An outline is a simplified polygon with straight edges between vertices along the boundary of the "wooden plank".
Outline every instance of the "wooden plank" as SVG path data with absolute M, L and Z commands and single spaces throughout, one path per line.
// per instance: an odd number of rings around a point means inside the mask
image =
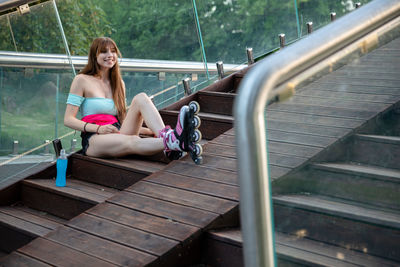
M 319 90 L 314 88 L 312 89 L 308 88 L 300 91 L 297 95 L 306 96 L 318 97 L 329 98 L 335 99 L 339 101 L 343 99 L 348 100 L 352 100 L 361 102 L 376 103 L 381 103 L 392 104 L 396 102 L 400 97 L 395 97 L 391 95 L 370 94 L 358 93 L 343 92 L 338 90 L 337 92 L 324 90 Z
M 98 184 L 112 188 L 120 189 L 121 190 L 142 179 L 151 173 L 145 172 L 142 170 L 134 170 L 134 169 L 118 165 L 118 166 L 112 163 L 101 162 L 89 157 L 74 155 L 71 159 L 71 170 L 73 177 L 92 183 Z
M 160 256 L 180 244 L 176 241 L 126 226 L 88 214 L 82 214 L 68 222 L 68 226 L 76 229 L 120 244 L 126 246 L 157 256 Z
M 201 112 L 212 113 L 232 116 L 233 103 L 234 99 L 236 96 L 236 94 L 231 94 L 218 92 L 200 91 L 198 93 L 198 101 L 200 105 L 200 108 Z
M 224 170 L 232 171 L 236 171 L 237 169 L 236 163 L 236 159 L 211 155 L 207 155 L 203 157 L 203 159 L 202 166 Z M 183 161 L 187 162 L 191 164 L 193 169 L 198 167 L 199 166 L 195 165 L 190 157 L 186 156 L 180 160 Z
M 307 134 L 315 136 L 331 137 L 340 138 L 344 136 L 349 133 L 351 129 L 346 128 L 326 126 L 316 125 L 311 125 L 299 122 L 294 122 L 280 121 L 271 119 L 267 119 L 267 134 L 269 130 L 274 130 L 283 132 L 292 133 Z
M 272 153 L 274 152 L 269 152 L 268 155 L 269 164 L 277 166 L 290 168 L 294 168 L 298 167 L 303 164 L 309 159 L 304 157 L 299 157 L 290 155 L 290 156 L 282 154 Z
M 235 207 L 238 203 L 229 200 L 189 191 L 171 187 L 148 182 L 138 182 L 138 183 L 126 189 L 126 191 L 150 197 L 156 199 L 167 201 L 173 203 L 195 208 L 200 209 L 222 215 L 222 214 L 227 213 Z
M 208 195 L 226 199 L 235 201 L 239 201 L 239 190 L 238 186 L 224 184 L 206 180 L 202 179 L 185 176 L 172 173 L 164 172 L 160 172 L 155 175 L 151 175 L 144 180 L 146 181 L 159 184 L 177 188 Z
M 369 221 L 353 215 L 353 220 L 348 216 L 355 212 L 362 213 L 362 208 L 358 207 L 351 211 L 345 216 L 343 212 L 347 208 L 342 205 L 341 201 L 335 202 L 335 205 L 327 209 L 323 208 L 318 210 L 315 205 L 321 206 L 325 206 L 324 201 L 317 201 L 312 208 L 307 208 L 303 205 L 299 205 L 297 201 L 292 201 L 289 203 L 281 203 L 278 199 L 274 197 L 274 209 L 275 223 L 277 230 L 286 233 L 306 233 L 308 238 L 360 251 L 367 251 L 368 253 L 394 260 L 398 260 L 399 250 L 398 244 L 399 242 L 399 228 L 383 227 L 376 224 L 376 222 Z M 374 239 L 365 234 L 366 232 L 370 233 L 374 233 Z M 336 215 L 328 210 L 332 208 L 336 210 Z M 297 223 L 287 223 L 291 221 Z M 368 216 L 363 213 L 362 216 Z M 333 229 L 328 231 L 327 229 Z
M 142 171 L 143 173 L 150 174 L 158 171 L 162 169 L 166 166 L 166 164 L 162 162 L 158 162 L 146 160 L 136 159 L 138 158 L 121 157 L 123 158 L 107 159 L 96 159 L 100 162 L 107 164 L 111 163 L 111 164 L 124 167 L 127 169 L 133 169 L 138 171 Z
M 274 180 L 283 176 L 289 173 L 289 172 L 293 169 L 284 167 L 272 165 L 270 163 L 269 168 L 269 173 L 271 177 L 272 180 Z
M 235 146 L 225 145 L 223 144 L 221 145 L 217 143 L 211 142 L 209 142 L 203 146 L 203 154 L 205 155 L 209 154 L 211 155 L 215 155 L 225 157 L 236 158 L 236 148 Z
M 117 223 L 135 228 L 174 240 L 182 242 L 200 234 L 200 229 L 196 227 L 159 217 L 109 203 L 102 203 L 85 212 Z
M 136 210 L 144 212 L 179 222 L 186 223 L 193 226 L 200 227 L 205 227 L 215 220 L 218 216 L 217 214 L 193 208 L 147 197 L 127 192 L 124 191 L 116 195 L 106 202 L 112 203 L 130 208 Z
M 338 139 L 336 138 L 319 136 L 315 136 L 307 134 L 292 133 L 288 133 L 279 131 L 269 130 L 267 133 L 267 139 L 271 141 L 288 143 L 305 145 L 319 147 L 324 148 L 329 145 L 334 143 Z
M 329 126 L 336 127 L 348 128 L 352 129 L 360 125 L 366 121 L 358 119 L 353 119 L 337 118 L 317 115 L 301 114 L 285 112 L 273 111 L 268 111 L 267 114 L 267 121 L 270 119 L 282 121 L 295 122 L 302 122 L 306 124 L 313 125 Z
M 6 227 L 22 233 L 27 236 L 34 237 L 42 236 L 50 232 L 52 230 L 50 229 L 45 227 L 25 220 L 18 218 L 2 212 L 0 212 L 0 224 L 1 224 Z
M 0 213 L 3 213 L 10 216 L 14 217 L 19 220 L 25 221 L 48 229 L 50 230 L 54 230 L 56 228 L 60 226 L 60 224 L 51 220 L 41 217 L 35 215 L 24 211 L 13 207 L 9 207 L 5 206 L 6 207 L 0 207 Z
M 234 137 L 234 132 L 230 131 L 229 133 L 226 132 L 215 138 L 211 141 L 210 140 L 210 144 L 216 144 L 227 145 L 235 147 L 236 146 L 235 135 Z
M 49 220 L 57 223 L 58 224 L 62 224 L 66 223 L 67 220 L 64 219 L 50 214 L 49 213 L 34 209 L 30 209 L 30 208 L 26 206 L 21 203 L 17 203 L 19 204 L 13 205 L 13 208 L 15 208 L 24 212 L 26 212 L 34 215 L 40 217 L 44 218 L 47 220 Z
M 347 92 L 352 93 L 374 94 L 388 95 L 392 95 L 396 96 L 400 95 L 400 90 L 397 88 L 376 87 L 368 86 L 369 87 L 359 85 L 348 85 L 344 86 L 341 86 L 341 89 Z M 316 81 L 305 87 L 304 88 L 324 90 L 333 91 L 337 92 L 338 88 L 330 83 L 322 83 L 318 81 Z M 299 89 L 302 90 L 304 89 Z
M 74 183 L 73 179 L 67 178 L 67 182 L 65 187 L 56 187 L 54 179 L 44 179 L 24 180 L 23 184 L 25 188 L 26 187 L 31 187 L 67 197 L 94 204 L 100 203 L 104 201 L 107 197 L 101 195 L 88 192 L 86 192 L 90 190 L 89 189 L 79 185 Z
M 347 249 L 342 248 L 335 246 L 331 246 L 327 244 L 320 242 L 313 241 L 305 238 L 300 238 L 297 236 L 286 235 L 281 233 L 276 233 L 276 241 L 278 245 L 289 247 L 295 247 L 302 251 L 315 254 L 319 254 L 332 259 L 338 259 L 338 255 L 342 255 L 342 263 L 349 264 L 353 264 L 357 266 L 361 265 L 364 266 L 389 266 L 394 265 L 396 263 L 364 253 L 358 253 L 354 251 Z
M 311 105 L 299 104 L 292 102 L 282 102 L 284 103 L 273 104 L 268 107 L 268 111 L 285 111 L 304 114 L 314 114 L 328 116 L 328 117 L 347 118 L 366 119 L 370 118 L 376 114 L 376 112 L 346 108 L 327 107 L 323 107 L 318 105 Z M 312 96 L 315 89 L 309 89 L 305 92 L 309 91 Z M 389 96 L 393 100 L 393 96 Z
M 321 148 L 304 145 L 294 144 L 284 143 L 270 140 L 268 143 L 268 151 L 271 153 L 278 153 L 280 154 L 297 156 L 309 158 L 314 156 L 322 150 Z
M 68 180 L 72 183 L 69 184 L 70 186 L 81 190 L 90 193 L 96 194 L 101 196 L 107 198 L 111 196 L 120 191 L 116 189 L 101 185 L 92 183 L 88 183 L 84 181 L 77 179 L 71 178 Z
M 21 253 L 47 263 L 51 265 L 60 266 L 85 266 L 92 267 L 105 266 L 103 267 L 112 266 L 117 266 L 99 259 L 80 252 L 78 251 L 59 244 L 42 238 L 39 238 L 23 247 L 17 251 Z
M 192 177 L 211 181 L 225 184 L 234 185 L 238 185 L 238 178 L 236 172 L 223 170 L 212 168 L 207 167 L 203 165 L 198 165 L 195 169 L 191 163 L 183 161 L 175 161 L 168 165 L 168 167 L 164 171 L 178 174 L 184 176 Z
M 94 203 L 71 198 L 67 198 L 63 196 L 58 194 L 54 194 L 53 192 L 43 191 L 35 187 L 23 186 L 21 194 L 23 203 L 29 207 L 42 211 L 44 211 L 62 218 L 68 220 L 72 218 L 86 210 L 94 205 Z
M 273 165 L 292 168 L 296 167 L 304 163 L 308 159 L 302 154 L 297 156 L 291 155 L 290 156 L 283 154 L 276 153 L 269 151 L 269 163 Z M 236 148 L 231 146 L 217 145 L 213 143 L 208 143 L 204 150 L 203 157 L 207 157 L 209 155 L 214 155 L 228 157 L 236 159 Z
M 45 238 L 75 250 L 78 250 L 86 254 L 119 266 L 143 266 L 155 261 L 157 257 L 123 245 L 80 231 L 76 230 L 72 228 L 63 226 L 52 232 L 48 235 Z
M 311 97 L 307 96 L 295 95 L 289 101 L 297 104 L 318 105 L 324 107 L 350 108 L 361 110 L 364 110 L 378 112 L 383 110 L 389 106 L 389 105 L 381 103 L 372 103 L 360 102 L 352 100 L 342 100 L 338 101 L 334 99 L 325 98 L 317 97 Z
M 41 267 L 52 266 L 50 265 L 45 263 L 37 260 L 33 258 L 17 252 L 15 252 L 3 258 L 0 258 L 0 266 L 5 266 L 3 267 L 9 266 L 30 267 Z
M 374 79 L 369 80 L 353 78 L 344 79 L 341 77 L 337 78 L 326 75 L 317 82 L 326 83 L 333 83 L 337 85 L 362 85 L 368 87 L 370 86 L 375 87 L 383 87 L 398 88 L 398 81 L 392 80 L 372 80 Z M 386 65 L 383 62 L 384 66 Z
M 342 77 L 347 78 L 349 77 L 367 79 L 389 80 L 396 80 L 400 81 L 400 76 L 395 72 L 389 73 L 385 71 L 383 71 L 379 72 L 379 68 L 376 69 L 376 71 L 366 71 L 362 69 L 355 68 L 351 69 L 352 68 L 346 68 L 345 70 L 341 69 L 334 72 L 331 74 L 335 77 Z M 397 55 L 400 57 L 400 54 Z

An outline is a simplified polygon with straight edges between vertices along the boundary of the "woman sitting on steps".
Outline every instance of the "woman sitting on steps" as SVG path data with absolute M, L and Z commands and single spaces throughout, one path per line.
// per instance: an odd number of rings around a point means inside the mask
M 64 118 L 65 126 L 81 131 L 83 155 L 97 157 L 117 157 L 131 154 L 146 155 L 151 155 L 163 150 L 169 158 L 176 159 L 180 157 L 185 149 L 182 140 L 187 137 L 184 122 L 185 113 L 189 111 L 187 105 L 181 108 L 175 130 L 165 125 L 158 111 L 148 96 L 144 93 L 140 93 L 133 98 L 130 108 L 126 112 L 125 95 L 125 85 L 122 79 L 118 62 L 119 51 L 114 41 L 106 36 L 94 40 L 90 48 L 87 64 L 74 79 L 71 86 Z M 153 135 L 153 138 L 141 138 L 139 134 Z M 81 109 L 82 119 L 77 119 L 78 109 Z M 142 127 L 144 121 L 148 128 Z

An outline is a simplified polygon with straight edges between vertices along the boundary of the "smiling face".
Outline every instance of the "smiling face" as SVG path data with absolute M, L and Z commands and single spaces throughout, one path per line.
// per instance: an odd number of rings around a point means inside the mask
M 99 65 L 100 69 L 111 69 L 116 64 L 117 60 L 118 57 L 116 48 L 114 46 L 110 45 L 99 49 L 99 50 L 97 54 L 97 64 Z

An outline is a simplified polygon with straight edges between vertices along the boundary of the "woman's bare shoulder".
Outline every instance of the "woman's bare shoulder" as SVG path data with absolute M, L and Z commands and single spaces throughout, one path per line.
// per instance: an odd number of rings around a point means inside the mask
M 71 89 L 70 92 L 79 95 L 84 95 L 85 89 L 89 87 L 90 87 L 91 79 L 90 75 L 83 74 L 79 74 L 75 76 L 71 85 Z

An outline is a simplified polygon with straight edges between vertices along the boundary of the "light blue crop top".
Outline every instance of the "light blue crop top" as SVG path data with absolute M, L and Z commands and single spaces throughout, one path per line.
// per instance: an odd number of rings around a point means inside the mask
M 88 115 L 97 114 L 108 114 L 116 116 L 117 115 L 117 111 L 113 100 L 108 98 L 87 98 L 73 94 L 70 93 L 68 96 L 67 103 L 76 106 L 80 107 L 82 117 L 84 117 Z

